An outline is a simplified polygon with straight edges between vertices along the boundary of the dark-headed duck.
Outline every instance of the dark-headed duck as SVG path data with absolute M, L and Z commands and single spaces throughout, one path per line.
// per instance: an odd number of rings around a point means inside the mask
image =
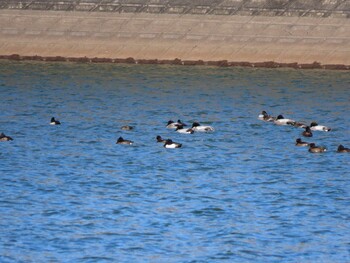
M 301 138 L 297 138 L 299 139 L 296 139 L 296 143 L 294 144 L 297 146 L 309 146 L 309 143 L 307 142 L 302 141 Z
M 52 116 L 50 123 L 50 125 L 60 125 L 61 124 L 60 121 L 57 120 L 53 117 Z
M 116 144 L 120 144 L 129 145 L 133 144 L 133 141 L 129 140 L 126 140 L 121 137 L 119 137 L 116 143 Z
M 157 142 L 161 143 L 165 143 L 167 141 L 164 139 L 159 135 L 156 137 Z
M 305 131 L 301 134 L 305 137 L 312 137 L 313 135 L 311 130 L 310 127 L 307 126 L 305 129 Z
M 11 141 L 14 139 L 12 137 L 8 136 L 7 136 L 3 133 L 1 133 L 0 136 L 0 141 Z
M 326 151 L 326 148 L 325 147 L 317 146 L 313 143 L 310 143 L 309 145 L 309 149 L 308 151 L 312 153 L 321 153 Z
M 337 151 L 339 153 L 345 153 L 350 152 L 350 148 L 346 148 L 342 145 L 339 145 Z
M 172 141 L 171 139 L 167 139 L 164 144 L 164 147 L 167 148 L 179 148 L 183 145 L 181 143 L 177 143 Z

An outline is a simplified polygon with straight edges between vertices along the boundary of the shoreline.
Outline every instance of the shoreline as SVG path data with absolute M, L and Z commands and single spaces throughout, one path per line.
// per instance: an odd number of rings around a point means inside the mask
M 52 56 L 40 56 L 36 55 L 32 56 L 24 56 L 17 54 L 12 54 L 10 55 L 0 55 L 0 60 L 17 61 L 28 61 L 51 62 L 62 62 L 85 63 L 97 63 L 135 64 L 148 65 L 146 64 L 161 65 L 168 65 L 191 66 L 206 66 L 229 67 L 239 67 L 262 68 L 282 68 L 305 69 L 313 69 L 336 70 L 350 70 L 350 65 L 336 64 L 322 64 L 318 62 L 308 63 L 299 63 L 295 62 L 291 63 L 284 63 L 272 61 L 255 62 L 241 61 L 234 61 L 222 60 L 214 61 L 192 60 L 182 60 L 178 58 L 172 59 L 136 59 L 132 57 L 124 58 L 112 58 L 92 57 L 94 58 L 86 57 L 74 57 Z

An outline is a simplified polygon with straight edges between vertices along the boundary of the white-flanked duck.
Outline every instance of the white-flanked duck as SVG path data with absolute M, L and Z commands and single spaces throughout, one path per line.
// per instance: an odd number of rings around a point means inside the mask
M 315 143 L 310 143 L 309 145 L 309 149 L 308 151 L 312 153 L 321 153 L 326 151 L 326 148 L 325 147 L 317 146 L 316 147 Z
M 350 148 L 346 148 L 342 145 L 339 145 L 337 151 L 339 153 L 345 153 L 350 152 Z
M 316 131 L 324 131 L 326 132 L 331 131 L 331 128 L 321 125 L 317 125 L 319 124 L 316 122 L 311 122 L 310 127 L 311 130 Z
M 266 111 L 262 111 L 260 115 L 259 113 L 258 119 L 265 121 L 270 122 L 274 121 L 276 118 L 271 116 L 272 115 L 269 115 Z
M 171 120 L 168 121 L 166 128 L 173 129 L 175 129 L 180 126 L 188 126 L 179 119 L 177 122 L 175 122 Z
M 207 126 L 203 125 L 203 126 L 198 123 L 199 122 L 194 122 L 192 125 L 192 129 L 197 132 L 212 132 L 216 130 L 211 126 Z
M 182 126 L 177 126 L 176 131 L 182 134 L 192 134 L 194 133 L 194 129 L 192 128 L 185 128 Z
M 172 141 L 171 139 L 167 139 L 164 144 L 164 147 L 167 148 L 179 148 L 183 145 L 181 143 L 177 143 Z
M 12 137 L 8 136 L 7 136 L 3 133 L 1 133 L 0 136 L 0 141 L 11 141 L 14 139 Z
M 312 137 L 313 135 L 311 130 L 309 126 L 308 125 L 305 129 L 305 131 L 301 134 L 305 137 Z
M 274 123 L 277 125 L 293 125 L 295 122 L 295 120 L 284 118 L 284 116 L 282 115 L 278 115 L 276 119 L 275 121 L 274 119 Z
M 50 125 L 60 125 L 61 124 L 60 121 L 57 120 L 53 117 L 52 116 L 50 123 Z
M 301 138 L 297 138 L 299 139 L 296 139 L 296 143 L 294 144 L 297 146 L 309 146 L 309 143 L 307 142 L 302 141 Z
M 133 141 L 129 140 L 126 140 L 121 137 L 119 137 L 116 143 L 116 144 L 131 145 L 133 144 Z

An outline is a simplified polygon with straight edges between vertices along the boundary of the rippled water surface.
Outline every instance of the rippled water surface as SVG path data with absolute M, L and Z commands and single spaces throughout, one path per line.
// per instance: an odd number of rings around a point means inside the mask
M 350 72 L 332 71 L 313 71 L 164 66 L 126 65 L 18 63 L 2 61 L 0 65 L 0 131 L 14 138 L 12 142 L 0 142 L 0 262 L 350 262 L 350 154 L 340 154 L 335 151 L 340 143 L 350 148 Z M 328 151 L 322 154 L 310 154 L 305 147 L 295 147 L 295 139 L 301 136 L 302 129 L 276 125 L 258 120 L 257 116 L 263 110 L 308 123 L 315 121 L 333 128 L 331 132 L 314 132 L 314 137 L 302 139 L 327 147 Z M 179 134 L 164 127 L 169 119 L 180 119 L 189 124 L 195 121 L 212 126 L 217 130 L 213 133 Z M 180 149 L 166 149 L 154 139 L 158 135 L 184 144 Z M 119 136 L 135 141 L 132 146 L 114 144 Z M 48 125 L 52 115 L 61 120 L 62 126 Z M 121 131 L 122 125 L 133 125 L 134 131 Z

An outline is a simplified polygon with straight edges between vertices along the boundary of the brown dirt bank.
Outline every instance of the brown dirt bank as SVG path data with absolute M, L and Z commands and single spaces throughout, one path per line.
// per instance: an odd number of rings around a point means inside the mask
M 170 65 L 199 66 L 207 66 L 230 67 L 244 67 L 267 68 L 283 68 L 306 69 L 316 69 L 339 70 L 350 70 L 350 65 L 332 64 L 321 64 L 317 62 L 312 63 L 308 64 L 290 63 L 280 63 L 271 61 L 254 63 L 248 62 L 230 62 L 226 60 L 216 61 L 190 60 L 182 60 L 178 59 L 170 60 L 146 59 L 135 59 L 131 57 L 123 59 L 121 58 L 103 58 L 73 57 L 51 56 L 44 57 L 42 56 L 21 56 L 17 54 L 13 54 L 11 55 L 0 55 L 0 59 L 4 60 L 21 61 L 31 61 L 54 62 L 64 62 L 87 63 L 114 63 L 137 64 L 147 64 Z

